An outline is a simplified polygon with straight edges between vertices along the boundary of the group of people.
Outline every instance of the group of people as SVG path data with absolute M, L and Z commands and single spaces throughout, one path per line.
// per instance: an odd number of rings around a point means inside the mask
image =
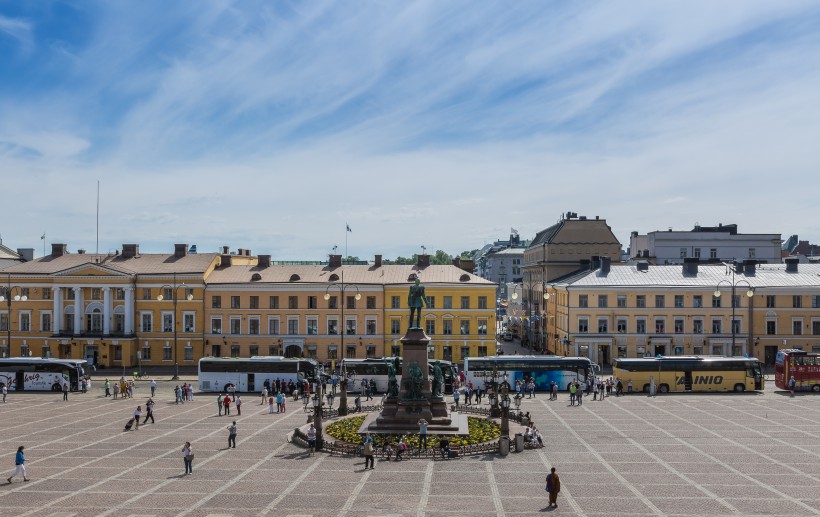
M 225 393 L 224 395 L 220 393 L 217 398 L 218 416 L 222 416 L 224 411 L 225 416 L 231 415 L 231 405 L 233 404 L 236 409 L 237 416 L 241 416 L 241 411 L 242 401 L 240 396 L 235 394 L 233 400 L 230 395 L 231 394 Z
M 182 386 L 177 385 L 174 389 L 175 401 L 176 404 L 183 404 L 187 401 L 194 401 L 193 385 L 187 383 L 183 383 Z
M 534 398 L 535 396 L 536 385 L 534 379 L 530 378 L 528 379 L 520 380 L 516 380 L 515 385 L 515 390 L 517 395 L 523 398 L 523 393 L 527 393 L 527 398 Z
M 464 397 L 464 405 L 480 404 L 484 393 L 481 387 L 475 387 L 471 381 L 468 381 L 463 383 L 455 382 L 454 385 L 453 394 L 455 405 L 458 407 L 461 396 L 461 391 L 463 391 Z
M 121 377 L 121 379 L 112 383 L 109 379 L 105 379 L 104 385 L 105 397 L 109 397 L 113 395 L 113 399 L 123 398 L 121 399 L 132 398 L 135 390 L 136 386 L 133 380 L 126 380 L 125 377 Z

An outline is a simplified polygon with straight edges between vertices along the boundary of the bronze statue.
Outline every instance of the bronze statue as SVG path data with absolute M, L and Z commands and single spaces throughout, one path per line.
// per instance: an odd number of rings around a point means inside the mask
M 395 357 L 391 359 L 384 359 L 387 365 L 388 371 L 388 382 L 387 397 L 394 397 L 398 396 L 399 392 L 399 388 L 396 373 L 398 369 L 399 363 L 398 357 Z
M 442 391 L 444 382 L 442 370 L 440 366 L 440 361 L 436 360 L 434 364 L 434 369 L 432 387 L 432 396 L 438 398 L 442 398 Z
M 406 399 L 411 400 L 419 400 L 424 399 L 423 391 L 424 383 L 423 373 L 417 361 L 413 361 L 413 364 L 408 367 L 408 377 L 405 382 L 406 394 L 407 392 Z
M 421 329 L 420 321 L 421 319 L 421 310 L 423 306 L 429 308 L 429 302 L 425 295 L 425 290 L 423 284 L 422 286 L 417 276 L 414 285 L 411 285 L 409 289 L 408 300 L 408 305 L 410 308 L 410 320 L 409 329 Z M 414 310 L 416 314 L 416 325 L 413 326 Z

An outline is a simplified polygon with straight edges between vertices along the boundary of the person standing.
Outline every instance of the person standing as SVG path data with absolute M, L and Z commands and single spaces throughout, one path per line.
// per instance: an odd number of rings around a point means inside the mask
M 555 467 L 552 467 L 550 473 L 546 477 L 546 490 L 549 494 L 549 503 L 548 507 L 553 507 L 557 508 L 557 497 L 560 490 L 560 479 L 556 471 Z
M 317 433 L 313 423 L 311 423 L 307 433 L 308 444 L 309 456 L 315 454 L 316 441 Z
M 275 400 L 273 395 L 269 395 L 268 399 L 269 413 L 269 414 L 273 414 L 274 412 L 274 400 Z
M 146 413 L 145 418 L 142 424 L 146 424 L 149 418 L 150 418 L 153 425 L 155 422 L 153 414 L 154 401 L 153 400 L 149 398 L 149 399 L 146 403 Z
M 155 379 L 152 379 L 150 385 L 151 393 L 151 395 L 152 399 L 155 395 L 155 392 L 157 387 L 157 383 Z
M 217 398 L 218 412 L 218 416 L 222 416 L 223 410 L 223 397 L 221 393 L 219 393 Z
M 111 394 L 110 387 L 110 383 L 109 379 L 106 379 L 104 385 L 105 393 L 105 397 L 109 397 Z
M 584 393 L 584 389 L 576 382 L 576 395 L 578 406 L 581 406 Z
M 368 469 L 368 463 L 370 466 L 370 470 L 374 469 L 374 441 L 369 432 L 367 432 L 365 437 L 363 441 L 364 449 L 365 465 L 364 469 Z
M 133 415 L 135 423 L 135 430 L 139 430 L 140 419 L 142 415 L 142 411 L 141 406 L 137 406 L 137 407 L 134 411 Z
M 788 386 L 790 393 L 790 397 L 795 397 L 796 380 L 794 376 L 791 376 L 788 382 Z
M 236 395 L 235 398 L 235 406 L 237 411 L 237 415 L 241 417 L 241 409 L 242 401 L 240 396 Z
M 15 463 L 16 467 L 11 476 L 7 478 L 7 481 L 10 485 L 12 482 L 12 478 L 18 475 L 18 474 L 22 474 L 24 482 L 30 481 L 26 476 L 25 460 L 24 451 L 24 446 L 19 446 L 17 452 L 15 456 Z
M 599 387 L 597 382 L 596 381 L 593 385 L 593 401 L 597 400 L 598 392 L 598 387 Z
M 456 408 L 459 406 L 460 394 L 458 390 L 454 390 L 454 394 L 453 395 Z
M 185 471 L 184 475 L 192 474 L 192 463 L 194 456 L 190 442 L 186 441 L 182 449 Z
M 576 394 L 577 390 L 576 386 L 574 382 L 572 382 L 569 387 L 570 397 L 570 405 L 573 406 L 575 405 Z
M 278 392 L 276 396 L 277 413 L 281 413 L 283 411 L 282 407 L 284 403 L 285 398 L 283 393 L 282 392 Z
M 117 399 L 119 394 L 120 388 L 118 383 L 114 383 L 113 390 L 113 399 Z
M 236 440 L 237 430 L 236 421 L 233 421 L 232 425 L 228 426 L 227 428 L 229 432 L 228 441 L 228 448 L 236 448 Z
M 7 394 L 8 390 L 6 385 L 4 384 L 2 388 L 2 400 L 4 404 L 6 401 Z
M 428 438 L 427 433 L 428 427 L 428 423 L 425 419 L 421 418 L 418 422 L 419 428 L 419 449 L 427 449 L 427 440 Z
M 223 403 L 224 411 L 226 416 L 230 415 L 230 406 L 231 400 L 230 396 L 226 393 L 225 397 L 223 399 Z
M 68 384 L 64 382 L 63 385 L 63 400 L 66 401 L 68 400 L 68 396 L 69 388 Z
M 551 387 L 551 400 L 557 400 L 558 392 L 558 388 L 557 383 L 553 380 Z
M 260 405 L 264 405 L 267 401 L 268 397 L 268 391 L 267 387 L 263 387 L 261 394 L 261 400 Z
M 629 379 L 627 385 L 627 390 L 629 394 L 633 393 L 633 384 L 631 379 Z

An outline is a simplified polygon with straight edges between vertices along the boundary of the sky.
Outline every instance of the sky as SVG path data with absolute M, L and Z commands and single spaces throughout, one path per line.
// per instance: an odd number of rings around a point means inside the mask
M 513 227 L 527 240 L 569 211 L 606 219 L 625 249 L 630 233 L 734 223 L 745 233 L 777 233 L 820 243 L 820 219 L 816 214 L 820 175 L 820 3 L 805 1 L 607 1 L 595 2 L 409 1 L 311 2 L 265 1 L 0 1 L 0 186 L 3 195 L 2 242 L 13 249 L 67 243 L 70 251 L 96 249 L 96 194 L 99 180 L 99 251 L 105 253 L 138 242 L 142 252 L 173 252 L 173 243 L 197 244 L 199 252 L 215 251 L 223 245 L 272 255 L 274 260 L 323 260 L 333 249 L 364 258 L 380 253 L 388 258 L 441 249 L 453 254 L 508 237 Z

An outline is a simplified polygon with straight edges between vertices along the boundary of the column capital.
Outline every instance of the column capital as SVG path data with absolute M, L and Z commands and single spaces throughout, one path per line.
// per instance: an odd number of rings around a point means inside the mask
M 107 287 L 102 287 L 101 289 L 105 292 L 107 292 L 111 290 L 111 287 L 105 286 Z
M 82 290 L 82 287 L 75 287 L 71 288 L 74 292 L 78 292 Z

